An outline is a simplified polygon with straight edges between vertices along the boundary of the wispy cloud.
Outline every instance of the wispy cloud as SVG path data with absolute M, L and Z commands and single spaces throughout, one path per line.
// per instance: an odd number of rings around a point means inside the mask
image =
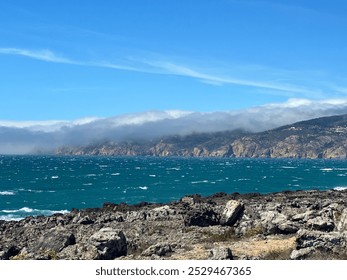
M 302 94 L 306 96 L 316 96 L 319 94 L 319 90 L 312 89 L 289 84 L 284 84 L 252 80 L 241 79 L 230 77 L 213 75 L 198 71 L 186 66 L 176 64 L 169 62 L 157 62 L 147 62 L 149 65 L 154 66 L 165 71 L 170 74 L 194 78 L 213 85 L 217 85 L 230 84 L 243 86 L 276 90 L 284 92 L 288 92 L 288 96 L 292 96 L 291 92 L 292 93 Z
M 16 48 L 0 48 L 0 54 L 14 55 L 19 56 L 29 57 L 30 58 L 48 62 L 60 63 L 71 64 L 78 64 L 78 62 L 69 59 L 61 56 L 56 55 L 56 54 L 51 51 L 46 49 L 40 50 L 32 50 Z
M 105 61 L 80 61 L 68 58 L 64 56 L 58 55 L 54 52 L 46 49 L 40 50 L 31 50 L 19 48 L 0 48 L 0 54 L 21 56 L 47 62 L 77 65 L 92 67 L 97 67 L 113 69 L 123 71 L 141 72 L 142 73 L 168 75 L 174 75 L 196 79 L 204 83 L 219 86 L 228 84 L 277 91 L 279 95 L 283 95 L 289 97 L 294 97 L 297 95 L 313 98 L 322 97 L 321 91 L 317 89 L 307 87 L 295 84 L 275 82 L 271 81 L 252 79 L 242 79 L 228 75 L 218 75 L 212 74 L 207 70 L 198 70 L 193 67 L 171 62 L 169 59 L 165 60 L 153 60 L 137 59 L 125 60 L 121 63 L 117 63 Z

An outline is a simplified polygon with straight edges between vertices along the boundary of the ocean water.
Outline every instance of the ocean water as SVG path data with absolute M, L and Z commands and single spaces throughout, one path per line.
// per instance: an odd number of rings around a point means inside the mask
M 347 185 L 347 161 L 339 160 L 267 159 L 191 158 L 125 157 L 93 157 L 81 156 L 77 157 L 55 156 L 0 156 L 0 219 L 7 220 L 16 220 L 33 215 L 50 215 L 57 212 L 67 212 L 74 208 L 100 207 L 106 202 L 135 204 L 143 201 L 152 202 L 166 202 L 177 200 L 185 195 L 192 194 L 209 195 L 218 192 L 237 193 L 248 193 L 253 192 L 266 193 L 286 190 L 331 189 L 345 189 Z

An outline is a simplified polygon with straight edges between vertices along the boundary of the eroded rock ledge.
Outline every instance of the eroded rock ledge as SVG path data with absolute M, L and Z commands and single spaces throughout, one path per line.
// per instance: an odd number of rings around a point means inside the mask
M 93 209 L 73 210 L 67 214 L 58 214 L 48 217 L 29 217 L 20 221 L 0 221 L 0 259 L 165 259 L 347 259 L 347 191 L 307 191 L 285 192 L 264 195 L 256 194 L 230 194 L 220 193 L 207 197 L 197 195 L 187 196 L 178 201 L 167 204 L 155 204 L 143 203 L 136 205 L 105 203 L 102 208 Z

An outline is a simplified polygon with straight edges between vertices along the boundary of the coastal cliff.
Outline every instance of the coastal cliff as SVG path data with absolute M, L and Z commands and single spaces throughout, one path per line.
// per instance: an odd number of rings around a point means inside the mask
M 218 193 L 208 197 L 202 197 L 198 195 L 186 196 L 179 200 L 166 204 L 155 204 L 143 203 L 136 205 L 105 203 L 102 208 L 84 209 L 73 209 L 69 214 L 57 214 L 50 216 L 28 217 L 19 221 L 0 221 L 0 260 L 11 259 L 131 259 L 347 259 L 347 190 L 331 190 L 329 191 L 303 191 L 275 193 L 262 195 L 258 194 Z
M 347 157 L 347 115 L 341 115 L 339 116 L 325 117 L 301 122 L 258 133 L 251 133 L 240 130 L 214 133 L 197 133 L 184 136 L 167 136 L 162 138 L 149 141 L 142 141 L 138 140 L 118 142 L 106 141 L 83 146 L 67 146 L 56 149 L 55 154 L 74 155 L 96 155 L 115 156 L 120 155 L 143 156 L 173 156 L 206 157 L 236 157 L 259 158 L 328 158 L 343 159 Z

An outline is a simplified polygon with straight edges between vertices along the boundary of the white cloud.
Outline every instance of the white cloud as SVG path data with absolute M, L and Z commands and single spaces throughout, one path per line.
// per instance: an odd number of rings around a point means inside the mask
M 289 84 L 283 84 L 279 83 L 262 81 L 242 79 L 226 76 L 220 76 L 208 74 L 201 71 L 194 70 L 193 68 L 169 62 L 151 61 L 146 61 L 146 63 L 170 74 L 181 76 L 189 77 L 201 80 L 202 82 L 214 85 L 232 84 L 237 85 L 259 88 L 262 88 L 286 92 L 288 96 L 292 96 L 294 94 L 301 94 L 305 96 L 316 96 L 320 94 L 319 90 L 312 89 L 300 86 Z
M 78 63 L 69 59 L 57 55 L 51 51 L 46 49 L 42 50 L 31 50 L 16 48 L 0 48 L 0 52 L 1 54 L 14 55 L 27 57 L 43 61 L 50 62 L 59 63 L 74 64 L 78 64 Z
M 107 118 L 88 118 L 71 121 L 34 121 L 30 122 L 0 121 L 0 153 L 27 153 L 38 149 L 47 150 L 64 145 L 82 145 L 97 141 L 109 140 L 118 141 L 134 139 L 151 139 L 174 134 L 184 135 L 194 132 L 211 132 L 238 129 L 243 129 L 255 132 L 270 129 L 299 121 L 320 117 L 347 113 L 347 99 L 330 99 L 317 101 L 305 99 L 291 99 L 282 103 L 274 103 L 242 110 L 209 113 L 182 111 L 152 111 L 134 114 L 123 115 Z

